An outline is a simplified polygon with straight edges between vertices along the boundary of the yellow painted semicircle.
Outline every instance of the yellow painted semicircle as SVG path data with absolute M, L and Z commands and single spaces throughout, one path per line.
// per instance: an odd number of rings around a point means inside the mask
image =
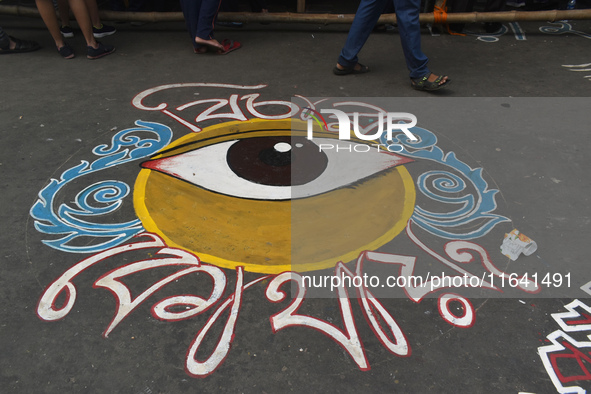
M 340 261 L 347 262 L 353 260 L 363 251 L 376 249 L 392 240 L 404 229 L 414 210 L 415 198 L 414 181 L 404 166 L 397 166 L 364 180 L 353 187 L 345 187 L 315 196 L 286 201 L 256 200 L 219 194 L 159 172 L 144 168 L 140 172 L 134 185 L 134 207 L 146 230 L 162 237 L 169 246 L 184 249 L 196 254 L 203 262 L 230 269 L 240 266 L 251 272 L 275 274 L 287 271 L 303 272 L 330 268 Z M 197 134 L 189 134 L 172 143 L 157 158 L 180 153 L 226 140 L 273 135 L 290 135 L 293 126 L 291 120 L 271 121 L 257 119 L 246 122 L 230 122 L 208 128 Z

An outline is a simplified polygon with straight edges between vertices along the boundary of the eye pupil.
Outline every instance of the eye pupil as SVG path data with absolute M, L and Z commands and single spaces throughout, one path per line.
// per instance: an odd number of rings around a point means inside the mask
M 278 143 L 272 148 L 263 148 L 259 153 L 259 158 L 262 162 L 268 166 L 273 167 L 280 167 L 289 166 L 291 163 L 291 145 L 284 143 Z M 282 150 L 277 150 L 277 145 L 281 145 Z M 289 150 L 284 150 L 285 145 L 289 146 Z
M 319 151 L 318 146 L 302 137 L 280 136 L 247 138 L 238 141 L 229 148 L 227 154 L 227 161 L 230 168 L 235 174 L 245 179 L 259 184 L 275 186 L 293 186 L 305 184 L 315 179 L 323 173 L 328 163 L 328 159 L 325 153 Z

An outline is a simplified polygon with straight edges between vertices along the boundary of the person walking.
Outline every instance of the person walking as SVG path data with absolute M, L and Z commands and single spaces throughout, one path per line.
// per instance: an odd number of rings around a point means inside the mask
M 231 40 L 223 40 L 221 43 L 214 38 L 214 27 L 218 12 L 221 4 L 221 0 L 181 0 L 180 3 L 189 33 L 192 36 L 194 52 L 199 54 L 205 53 L 210 50 L 218 54 L 226 54 L 240 48 L 241 44 L 239 42 Z
M 403 52 L 410 75 L 411 85 L 414 89 L 429 91 L 438 90 L 450 84 L 450 79 L 446 76 L 439 76 L 431 73 L 427 65 L 428 59 L 421 49 L 421 36 L 419 18 L 421 0 L 393 0 Z M 361 0 L 344 46 L 341 52 L 336 65 L 332 70 L 335 75 L 361 74 L 369 72 L 369 67 L 358 63 L 358 55 L 376 24 L 388 0 Z

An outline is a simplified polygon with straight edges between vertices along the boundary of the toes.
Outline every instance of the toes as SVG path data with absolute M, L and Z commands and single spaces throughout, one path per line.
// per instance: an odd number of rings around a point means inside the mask
M 431 73 L 428 79 L 429 82 L 434 82 L 439 78 L 441 78 L 438 84 L 438 85 L 442 85 L 446 83 L 448 79 L 448 76 L 441 76 L 441 77 L 435 74 Z

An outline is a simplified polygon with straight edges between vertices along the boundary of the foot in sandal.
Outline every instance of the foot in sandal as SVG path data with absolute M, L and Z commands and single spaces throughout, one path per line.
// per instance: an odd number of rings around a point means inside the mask
M 426 75 L 421 78 L 411 78 L 411 85 L 415 90 L 433 91 L 441 89 L 448 85 L 452 81 L 446 76 L 438 76 L 432 73 Z

